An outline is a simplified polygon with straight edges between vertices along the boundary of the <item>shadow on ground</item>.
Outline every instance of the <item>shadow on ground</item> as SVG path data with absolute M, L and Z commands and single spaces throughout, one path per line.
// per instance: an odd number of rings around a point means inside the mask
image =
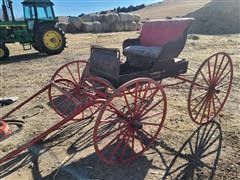
M 0 64 L 9 64 L 25 61 L 29 61 L 39 59 L 45 57 L 47 57 L 47 55 L 42 53 L 28 53 L 30 54 L 26 54 L 11 56 L 6 60 L 0 62 Z
M 3 165 L 0 170 L 0 178 L 3 178 L 16 171 L 30 162 L 32 162 L 32 174 L 35 179 L 57 179 L 61 180 L 90 179 L 137 179 L 142 180 L 148 177 L 149 170 L 162 171 L 157 175 L 159 179 L 213 179 L 219 159 L 222 146 L 222 133 L 220 124 L 216 122 L 212 122 L 206 125 L 199 126 L 187 139 L 177 151 L 175 147 L 171 147 L 171 142 L 166 142 L 162 139 L 156 142 L 153 148 L 148 151 L 152 151 L 159 156 L 158 157 L 148 158 L 148 156 L 142 156 L 132 163 L 127 165 L 119 166 L 110 166 L 100 161 L 95 152 L 87 156 L 77 160 L 72 158 L 79 152 L 93 145 L 92 137 L 93 127 L 90 128 L 75 139 L 67 149 L 67 153 L 70 158 L 55 170 L 46 176 L 42 176 L 39 165 L 39 156 L 45 153 L 52 148 L 75 136 L 85 127 L 90 124 L 92 119 L 79 122 L 75 122 L 66 126 L 59 131 L 52 135 L 42 143 L 34 146 L 30 149 L 28 153 L 24 153 Z M 161 160 L 160 167 L 153 165 L 153 158 L 157 158 Z M 168 153 L 162 153 L 163 150 Z

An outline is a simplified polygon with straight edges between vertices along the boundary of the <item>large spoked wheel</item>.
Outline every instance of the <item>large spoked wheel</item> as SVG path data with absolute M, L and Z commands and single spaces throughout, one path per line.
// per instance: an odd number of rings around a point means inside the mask
M 188 109 L 190 117 L 193 121 L 199 124 L 204 124 L 209 122 L 215 118 L 219 113 L 222 109 L 229 95 L 231 89 L 233 76 L 233 66 L 232 61 L 229 55 L 225 53 L 216 53 L 204 61 L 199 68 L 191 84 L 189 93 L 188 98 Z
M 58 69 L 53 75 L 51 79 L 53 81 L 57 80 L 58 79 L 67 79 L 75 83 L 76 84 L 80 84 L 86 75 L 86 72 L 88 68 L 88 62 L 83 60 L 79 60 L 77 61 L 73 61 L 69 63 L 65 64 Z
M 77 84 L 67 79 L 56 79 L 58 80 L 54 81 L 55 85 L 51 85 L 49 89 L 49 98 L 52 108 L 61 116 L 65 118 L 75 111 L 80 108 L 82 109 L 84 107 L 89 107 L 83 111 L 77 116 L 73 119 L 78 120 L 88 118 L 92 116 L 97 112 L 96 107 L 88 105 L 91 104 L 95 100 L 91 98 L 92 97 L 86 95 L 84 89 L 83 89 Z
M 167 106 L 166 96 L 162 87 L 158 83 L 151 79 L 145 78 L 140 78 L 128 82 L 118 88 L 112 96 L 101 109 L 97 118 L 93 134 L 95 151 L 101 160 L 109 164 L 119 164 L 128 163 L 132 161 L 142 154 L 149 148 L 157 137 L 163 125 L 165 119 Z

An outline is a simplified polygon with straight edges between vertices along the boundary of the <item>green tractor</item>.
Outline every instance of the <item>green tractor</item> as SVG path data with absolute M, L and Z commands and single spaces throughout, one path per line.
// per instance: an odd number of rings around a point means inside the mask
M 63 31 L 55 26 L 58 20 L 55 16 L 53 8 L 53 3 L 49 0 L 24 0 L 23 5 L 24 16 L 24 20 L 20 21 L 16 21 L 14 15 L 13 11 L 12 0 L 2 0 L 2 9 L 3 21 L 0 20 L 0 61 L 9 58 L 9 51 L 6 45 L 8 43 L 14 43 L 18 42 L 22 45 L 24 50 L 28 50 L 32 47 L 39 52 L 44 53 L 51 55 L 59 54 L 63 51 L 66 46 L 66 39 Z

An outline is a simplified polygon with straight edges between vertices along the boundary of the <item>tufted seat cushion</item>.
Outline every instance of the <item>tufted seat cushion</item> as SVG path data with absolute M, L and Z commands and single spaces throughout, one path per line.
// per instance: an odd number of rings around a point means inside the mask
M 137 46 L 130 46 L 126 47 L 123 51 L 123 54 L 127 56 L 138 56 L 145 57 L 154 58 L 154 59 L 159 57 L 161 53 L 161 47 L 157 47 Z

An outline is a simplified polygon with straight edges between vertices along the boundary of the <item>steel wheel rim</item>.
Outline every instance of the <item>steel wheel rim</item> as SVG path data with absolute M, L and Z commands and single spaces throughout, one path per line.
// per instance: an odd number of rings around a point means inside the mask
M 233 74 L 233 66 L 232 61 L 229 55 L 225 53 L 220 52 L 213 55 L 204 61 L 199 68 L 195 75 L 191 84 L 189 93 L 188 98 L 188 111 L 191 119 L 198 124 L 205 124 L 213 120 L 219 113 L 222 109 L 230 93 L 232 84 Z M 193 89 L 198 87 L 199 92 L 201 90 L 202 94 L 197 95 L 193 93 L 197 92 Z M 193 101 L 197 101 L 197 99 L 201 99 L 194 107 L 193 105 Z M 200 80 L 200 75 L 202 82 L 205 82 L 205 85 L 199 84 Z M 204 70 L 208 72 L 204 75 Z M 200 116 L 202 118 L 199 120 Z M 199 111 L 198 109 L 199 106 Z
M 108 100 L 99 113 L 95 126 L 94 131 L 94 144 L 95 150 L 99 158 L 103 161 L 109 164 L 123 164 L 128 163 L 132 161 L 145 152 L 152 144 L 157 137 L 163 125 L 166 115 L 166 96 L 161 86 L 154 81 L 150 79 L 146 78 L 138 78 L 140 79 L 130 81 L 119 88 L 109 100 Z M 162 109 L 160 113 L 159 112 L 149 117 L 149 112 L 159 106 L 152 107 L 152 103 L 149 104 L 150 107 L 143 103 L 148 98 L 152 98 L 151 96 L 143 98 L 139 101 L 136 100 L 136 105 L 133 104 L 133 110 L 125 116 L 129 117 L 122 117 L 123 113 L 118 112 L 119 116 L 113 121 L 106 122 L 107 119 L 101 119 L 107 111 L 111 113 L 112 110 L 106 108 L 114 105 L 113 101 L 114 97 L 119 96 L 119 93 L 124 93 L 121 97 L 123 101 L 125 100 L 126 104 L 126 108 L 128 112 L 129 112 L 129 106 L 126 100 L 126 95 L 127 91 L 125 91 L 128 86 L 136 82 L 141 82 L 150 83 L 155 86 L 156 94 L 159 95 L 160 93 L 160 103 L 158 103 Z M 111 130 L 101 136 L 98 134 L 103 132 L 104 128 L 112 124 L 120 126 L 112 131 L 116 131 L 116 135 L 114 135 L 102 148 L 99 142 L 106 138 L 110 138 L 108 135 Z M 158 121 L 158 123 L 149 124 L 149 119 L 154 119 Z M 108 159 L 104 151 L 107 152 L 111 159 Z M 149 130 L 153 130 L 154 128 L 154 132 L 149 134 Z M 115 147 L 110 147 L 116 141 Z M 127 151 L 132 151 L 130 156 Z M 142 96 L 145 92 L 147 91 L 142 91 Z M 108 149 L 110 149 L 111 153 L 108 153 Z M 100 123 L 103 123 L 103 126 L 101 127 Z M 138 113 L 142 113 L 140 117 Z M 113 155 L 118 156 L 113 158 Z M 146 110 L 144 107 L 146 106 Z M 147 114 L 147 118 L 145 117 Z M 151 102 L 155 103 L 154 101 Z
M 3 57 L 4 57 L 5 53 L 3 49 L 1 47 L 0 50 L 0 58 Z
M 62 38 L 60 34 L 58 32 L 54 31 L 48 31 L 44 34 L 43 39 L 44 44 L 48 49 L 55 50 L 59 49 L 62 45 Z

